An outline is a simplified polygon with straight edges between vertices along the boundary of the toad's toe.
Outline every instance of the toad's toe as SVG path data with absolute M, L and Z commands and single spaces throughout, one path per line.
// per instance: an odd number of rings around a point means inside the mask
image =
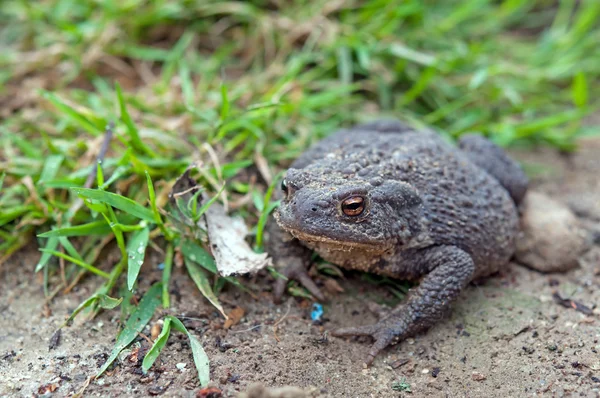
M 280 302 L 288 282 L 289 279 L 296 280 L 310 292 L 318 301 L 325 301 L 325 297 L 319 288 L 309 275 L 304 264 L 292 263 L 283 269 L 282 273 L 288 280 L 284 279 L 278 279 L 275 284 L 274 293 L 275 302 Z

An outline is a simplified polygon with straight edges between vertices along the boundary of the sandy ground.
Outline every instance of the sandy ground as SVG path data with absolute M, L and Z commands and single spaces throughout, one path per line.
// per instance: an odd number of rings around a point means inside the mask
M 373 323 L 377 318 L 366 309 L 369 301 L 390 301 L 392 297 L 387 288 L 365 283 L 359 274 L 348 273 L 338 282 L 346 291 L 326 303 L 323 324 L 317 325 L 310 321 L 311 302 L 293 297 L 279 306 L 273 305 L 270 291 L 271 278 L 260 276 L 244 281 L 262 292 L 257 300 L 233 288 L 227 288 L 220 298 L 228 310 L 240 305 L 246 312 L 240 323 L 227 330 L 222 329 L 223 320 L 202 297 L 181 269 L 174 270 L 172 289 L 173 306 L 168 313 L 180 316 L 201 340 L 210 359 L 212 385 L 222 390 L 224 396 L 235 396 L 257 382 L 272 387 L 291 385 L 306 388 L 307 396 L 382 397 L 414 396 L 453 397 L 600 396 L 600 321 L 598 308 L 591 316 L 559 305 L 551 298 L 555 292 L 593 308 L 600 298 L 600 211 L 596 211 L 600 206 L 600 141 L 587 141 L 576 156 L 565 157 L 548 150 L 514 154 L 530 168 L 544 171 L 534 178 L 533 188 L 552 195 L 561 202 L 579 204 L 583 221 L 597 241 L 580 259 L 581 267 L 564 274 L 544 275 L 515 264 L 477 286 L 472 285 L 464 292 L 449 316 L 428 332 L 388 349 L 380 355 L 369 369 L 363 369 L 362 362 L 371 342 L 366 338 L 341 339 L 327 336 L 326 331 L 335 327 Z M 141 347 L 138 357 L 125 354 L 121 363 L 98 380 L 91 380 L 110 352 L 118 329 L 119 311 L 105 312 L 92 321 L 77 320 L 72 327 L 64 329 L 57 348 L 49 349 L 51 337 L 68 314 L 97 287 L 98 279 L 90 278 L 69 295 L 56 297 L 45 310 L 41 279 L 32 272 L 38 258 L 37 247 L 32 248 L 13 257 L 1 270 L 2 288 L 0 296 L 0 396 L 69 396 L 85 388 L 84 396 L 140 396 L 157 395 L 189 397 L 201 396 L 187 339 L 175 332 L 158 362 L 146 376 L 141 371 L 141 358 L 150 345 L 143 337 L 137 341 Z M 144 267 L 141 291 L 160 278 L 159 256 L 151 256 Z

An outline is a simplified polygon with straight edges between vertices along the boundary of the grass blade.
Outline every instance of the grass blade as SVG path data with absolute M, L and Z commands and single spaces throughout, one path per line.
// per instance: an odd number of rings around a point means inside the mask
M 142 265 L 144 261 L 144 258 L 149 239 L 150 232 L 148 227 L 134 232 L 127 246 L 128 262 L 128 269 L 127 282 L 129 290 L 132 290 L 136 281 Z
M 171 321 L 170 317 L 166 317 L 164 321 L 163 327 L 160 334 L 154 342 L 152 346 L 145 356 L 143 360 L 142 366 L 142 370 L 144 374 L 150 369 L 160 354 L 166 343 L 170 334 L 171 325 Z
M 98 294 L 98 303 L 101 308 L 106 309 L 113 309 L 120 305 L 123 300 L 123 298 L 116 299 L 104 294 Z
M 174 317 L 170 316 L 173 324 L 173 328 L 187 335 L 189 339 L 195 365 L 198 372 L 198 375 L 201 386 L 206 386 L 210 381 L 209 359 L 198 339 L 188 331 L 180 320 Z
M 575 75 L 573 83 L 572 90 L 573 101 L 576 106 L 580 108 L 584 108 L 588 102 L 588 85 L 586 79 L 585 74 L 581 72 Z
M 87 299 L 76 308 L 71 314 L 61 327 L 63 327 L 66 325 L 70 325 L 76 316 L 83 310 L 97 303 L 101 308 L 106 309 L 113 309 L 120 305 L 123 300 L 122 298 L 116 299 L 108 296 L 104 294 L 96 293 Z
M 202 294 L 226 319 L 228 318 L 223 309 L 218 299 L 212 290 L 211 285 L 205 273 L 197 266 L 195 262 L 191 261 L 188 257 L 184 257 L 184 261 L 187 269 L 192 279 Z
M 205 250 L 197 244 L 189 240 L 184 240 L 180 246 L 180 250 L 185 257 L 198 264 L 209 271 L 216 274 L 218 271 L 213 257 Z
M 123 196 L 109 192 L 94 189 L 84 188 L 73 188 L 72 190 L 74 193 L 87 199 L 93 199 L 109 205 L 125 212 L 146 221 L 153 223 L 155 222 L 154 215 L 151 210 L 132 200 Z
M 156 283 L 149 289 L 140 302 L 136 309 L 129 318 L 124 328 L 119 335 L 111 354 L 96 376 L 96 378 L 100 377 L 114 361 L 122 350 L 128 346 L 137 336 L 151 319 L 156 309 L 160 304 L 160 300 L 162 288 L 161 283 Z
M 214 258 L 205 250 L 200 246 L 192 241 L 188 240 L 184 240 L 180 246 L 180 249 L 183 255 L 190 260 L 200 265 L 207 270 L 218 275 L 218 272 Z M 224 277 L 225 280 L 240 289 L 249 293 L 249 294 L 254 296 L 254 293 L 233 277 Z
M 39 179 L 37 184 L 42 184 L 48 181 L 54 180 L 57 174 L 64 159 L 64 155 L 52 155 L 47 158 L 45 162 Z
M 353 73 L 352 55 L 349 46 L 341 46 L 336 51 L 338 71 L 338 77 L 342 84 L 348 84 L 352 83 Z
M 399 43 L 395 43 L 390 45 L 386 50 L 392 55 L 399 58 L 414 62 L 414 63 L 426 66 L 430 66 L 434 65 L 437 61 L 435 57 L 431 55 L 415 50 L 404 45 Z
M 221 84 L 221 104 L 220 115 L 221 121 L 224 121 L 229 117 L 230 109 L 231 108 L 228 96 L 227 87 L 225 84 Z
M 42 93 L 43 97 L 49 101 L 63 114 L 67 116 L 73 122 L 78 126 L 82 128 L 91 134 L 95 136 L 99 136 L 103 131 L 103 127 L 97 126 L 81 113 L 69 105 L 53 93 L 44 91 Z M 102 126 L 106 125 L 106 123 L 102 123 Z
M 71 243 L 68 239 L 67 237 L 59 237 L 59 241 L 62 246 L 71 257 L 78 259 L 76 260 L 84 261 L 80 254 L 79 253 Z
M 274 178 L 271 184 L 268 188 L 264 196 L 263 201 L 263 205 L 257 226 L 256 241 L 256 247 L 262 248 L 263 232 L 268 219 L 269 214 L 280 204 L 278 202 L 270 203 L 271 198 L 275 187 L 278 186 L 283 172 L 281 172 Z
M 47 242 L 43 252 L 39 261 L 35 269 L 36 273 L 43 269 L 47 265 L 48 261 L 52 258 L 52 253 L 56 248 L 59 242 L 58 237 L 51 237 Z
M 153 345 L 144 358 L 142 365 L 142 370 L 145 374 L 150 369 L 160 354 L 166 343 L 170 335 L 171 328 L 187 335 L 192 351 L 194 361 L 198 374 L 199 379 L 201 386 L 207 385 L 210 380 L 210 376 L 209 359 L 198 339 L 187 330 L 183 324 L 178 318 L 171 316 L 167 316 L 164 320 L 163 327 L 160 334 L 155 341 Z
M 71 226 L 60 228 L 54 229 L 38 235 L 38 237 L 45 238 L 57 237 L 82 236 L 105 235 L 111 231 L 110 226 L 104 221 L 97 221 L 93 222 L 76 226 Z
M 138 151 L 146 154 L 151 157 L 156 157 L 156 154 L 141 141 L 138 130 L 130 116 L 127 109 L 121 87 L 118 83 L 115 83 L 115 87 L 119 104 L 121 114 L 121 118 L 127 127 L 131 145 Z
M 162 277 L 163 289 L 162 296 L 163 308 L 167 309 L 170 305 L 169 284 L 172 268 L 174 253 L 174 249 L 172 243 L 167 246 L 166 256 L 165 256 L 163 273 Z
M 62 258 L 75 264 L 80 266 L 88 271 L 105 278 L 110 280 L 110 274 L 100 270 L 97 268 L 85 262 L 61 252 L 55 251 L 57 250 L 40 249 L 40 251 Z
M 216 194 L 212 197 L 197 210 L 197 205 L 198 201 L 195 197 L 191 199 L 193 200 L 192 205 L 193 205 L 192 210 L 192 219 L 196 224 L 200 219 L 200 218 L 208 209 L 218 198 L 221 194 L 225 187 L 225 185 L 223 185 Z

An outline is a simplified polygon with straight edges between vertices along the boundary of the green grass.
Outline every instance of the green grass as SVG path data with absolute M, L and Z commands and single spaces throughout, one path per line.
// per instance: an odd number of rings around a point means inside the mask
M 268 188 L 277 173 L 306 148 L 339 127 L 378 117 L 393 116 L 418 125 L 426 125 L 453 139 L 468 131 L 480 131 L 502 145 L 550 145 L 563 150 L 574 150 L 577 138 L 599 132 L 582 122 L 587 115 L 598 110 L 600 86 L 600 1 L 467 0 L 263 1 L 226 2 L 181 0 L 140 1 L 10 0 L 0 4 L 0 234 L 0 264 L 33 240 L 43 249 L 36 271 L 43 273 L 47 296 L 53 296 L 88 276 L 96 278 L 99 288 L 86 306 L 95 310 L 116 304 L 109 295 L 126 297 L 135 290 L 146 248 L 157 245 L 166 251 L 161 305 L 169 307 L 168 287 L 175 252 L 187 250 L 186 265 L 197 285 L 210 301 L 218 304 L 217 292 L 226 282 L 245 288 L 236 278 L 219 279 L 211 286 L 214 262 L 198 243 L 202 231 L 186 234 L 164 212 L 172 183 L 194 161 L 204 165 L 195 175 L 210 193 L 223 189 L 231 209 L 253 226 L 259 250 L 266 216 L 273 207 Z M 95 164 L 108 124 L 115 121 L 114 136 L 102 163 Z M 99 261 L 101 251 L 112 246 L 123 256 L 115 265 Z M 135 310 L 123 303 L 123 319 Z M 182 213 L 204 211 L 183 206 Z

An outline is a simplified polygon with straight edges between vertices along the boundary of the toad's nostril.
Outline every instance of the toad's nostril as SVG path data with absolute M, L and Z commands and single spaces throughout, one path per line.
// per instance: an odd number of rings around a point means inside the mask
M 312 207 L 311 211 L 312 210 L 314 212 L 318 211 L 317 210 L 317 208 L 316 207 Z

